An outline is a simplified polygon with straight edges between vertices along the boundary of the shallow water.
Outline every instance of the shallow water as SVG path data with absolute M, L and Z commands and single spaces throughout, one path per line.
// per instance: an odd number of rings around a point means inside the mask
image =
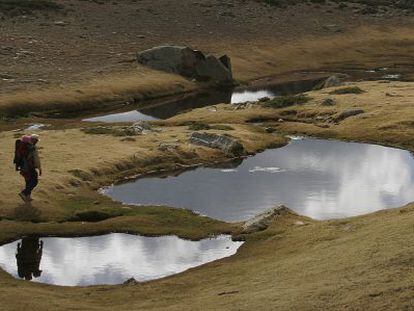
M 255 89 L 242 90 L 238 89 L 232 90 L 213 90 L 206 93 L 202 93 L 193 95 L 167 102 L 127 112 L 108 114 L 82 120 L 84 121 L 113 123 L 120 122 L 132 122 L 162 119 L 167 119 L 187 110 L 220 104 L 221 103 L 235 104 L 250 101 L 256 101 L 264 97 L 272 98 L 279 96 L 299 93 L 312 90 L 317 83 L 320 82 L 320 78 L 313 80 L 308 80 L 291 82 L 279 85 Z
M 106 115 L 84 119 L 83 121 L 90 122 L 103 122 L 107 123 L 124 122 L 129 122 L 148 121 L 157 120 L 157 118 L 147 115 L 136 110 L 131 111 Z
M 144 178 L 128 183 L 114 186 L 102 191 L 114 200 L 126 203 L 147 205 L 156 204 L 188 208 L 214 218 L 229 221 L 238 221 L 245 220 L 282 202 L 298 213 L 317 219 L 326 219 L 339 218 L 364 214 L 382 209 L 401 206 L 414 200 L 414 159 L 410 153 L 403 150 L 368 144 L 350 143 L 306 138 L 293 140 L 290 144 L 282 148 L 266 151 L 249 158 L 236 167 L 216 168 L 201 168 L 183 173 L 175 177 L 159 178 Z
M 144 281 L 156 279 L 175 274 L 206 263 L 235 254 L 243 242 L 233 242 L 229 236 L 220 236 L 216 238 L 197 241 L 184 240 L 174 236 L 152 237 L 146 237 L 124 234 L 110 234 L 101 236 L 74 238 L 27 238 L 0 247 L 0 267 L 15 277 L 37 282 L 57 285 L 78 286 L 105 284 L 120 284 L 132 277 L 139 281 Z M 21 247 L 17 249 L 20 242 Z

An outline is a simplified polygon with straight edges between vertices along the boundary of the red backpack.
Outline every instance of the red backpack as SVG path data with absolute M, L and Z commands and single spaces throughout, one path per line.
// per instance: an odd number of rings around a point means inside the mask
M 21 170 L 24 166 L 26 161 L 27 161 L 28 157 L 30 151 L 29 144 L 24 142 L 20 139 L 19 139 L 15 141 L 15 151 L 14 160 L 13 162 L 15 166 L 16 171 L 17 171 Z

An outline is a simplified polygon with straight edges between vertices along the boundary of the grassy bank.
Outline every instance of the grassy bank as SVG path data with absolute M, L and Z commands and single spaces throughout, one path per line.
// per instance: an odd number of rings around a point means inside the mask
M 236 43 L 223 45 L 218 41 L 215 50 L 226 51 L 232 58 L 235 78 L 239 83 L 244 83 L 267 76 L 295 76 L 294 72 L 303 70 L 314 71 L 322 70 L 333 71 L 344 69 L 363 69 L 397 65 L 402 66 L 411 64 L 414 53 L 414 35 L 410 29 L 375 29 L 363 27 L 351 32 L 328 37 L 314 38 L 303 38 L 287 42 L 282 45 L 270 41 L 262 42 L 258 41 L 248 46 Z M 137 101 L 194 90 L 201 87 L 179 76 L 167 74 L 135 66 L 123 74 L 116 74 L 77 83 L 39 89 L 33 89 L 0 95 L 0 116 L 7 117 L 23 116 L 33 112 L 53 111 L 62 114 L 84 111 L 99 110 L 102 106 Z
M 0 216 L 10 219 L 44 221 L 61 221 L 71 219 L 77 212 L 92 210 L 108 211 L 112 213 L 114 209 L 119 209 L 120 205 L 115 206 L 108 200 L 103 198 L 95 191 L 100 187 L 109 185 L 116 181 L 128 176 L 153 172 L 172 171 L 196 164 L 209 164 L 228 160 L 227 156 L 216 150 L 196 147 L 187 143 L 191 132 L 186 125 L 176 127 L 159 127 L 158 131 L 144 135 L 128 137 L 118 137 L 110 134 L 104 135 L 86 134 L 79 129 L 53 130 L 40 132 L 41 140 L 41 154 L 44 168 L 40 183 L 41 187 L 34 195 L 35 200 L 30 208 L 25 208 L 17 194 L 22 186 L 22 178 L 18 173 L 13 171 L 9 155 L 13 152 L 13 145 L 15 138 L 23 133 L 4 132 L 0 134 L 0 143 L 5 146 L 5 152 L 0 154 L 0 165 L 9 178 L 0 180 L 0 201 L 1 205 Z M 232 126 L 231 132 L 225 126 L 210 130 L 210 132 L 230 134 L 239 139 L 243 144 L 248 152 L 254 153 L 271 145 L 283 145 L 287 140 L 281 136 L 274 136 L 254 127 L 246 125 Z M 76 197 L 82 197 L 88 199 L 83 205 L 76 201 Z M 174 146 L 166 150 L 159 146 Z M 129 211 L 123 210 L 122 215 L 128 215 Z
M 99 110 L 109 105 L 121 106 L 127 102 L 131 104 L 142 100 L 177 94 L 192 91 L 197 85 L 179 76 L 163 73 L 140 68 L 132 72 L 99 78 L 81 83 L 75 83 L 48 89 L 43 89 L 31 90 L 0 96 L 0 114 L 5 118 L 11 117 L 26 116 L 30 113 L 37 112 L 53 111 L 57 115 L 62 115 L 85 111 Z

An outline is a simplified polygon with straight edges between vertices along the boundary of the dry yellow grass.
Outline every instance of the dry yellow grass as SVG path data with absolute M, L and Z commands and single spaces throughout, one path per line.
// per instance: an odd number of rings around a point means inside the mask
M 246 237 L 247 241 L 237 255 L 165 279 L 132 286 L 101 286 L 82 288 L 57 287 L 30 283 L 14 279 L 0 270 L 0 299 L 7 310 L 21 310 L 29 307 L 41 310 L 114 310 L 250 310 L 254 309 L 271 310 L 411 310 L 414 304 L 414 274 L 412 268 L 414 253 L 412 242 L 414 218 L 414 206 L 410 205 L 404 208 L 384 211 L 369 215 L 334 221 L 317 221 L 291 214 L 277 218 L 267 230 Z M 168 126 L 185 121 L 198 120 L 214 123 L 230 122 L 236 130 L 232 133 L 241 140 L 251 152 L 276 141 L 282 143 L 280 136 L 265 134 L 257 128 L 239 124 L 254 117 L 273 119 L 286 116 L 283 112 L 296 110 L 293 121 L 270 122 L 281 131 L 355 140 L 372 141 L 414 149 L 412 124 L 413 114 L 411 104 L 414 93 L 414 83 L 395 82 L 391 83 L 365 82 L 355 84 L 367 92 L 362 94 L 329 95 L 330 89 L 308 93 L 314 100 L 301 106 L 278 109 L 260 107 L 237 111 L 231 110 L 225 105 L 218 105 L 218 112 L 200 108 L 166 122 L 163 133 L 137 137 L 136 142 L 123 142 L 111 136 L 86 135 L 76 129 L 61 131 L 47 131 L 43 133 L 42 152 L 49 155 L 45 159 L 45 173 L 50 179 L 41 183 L 41 188 L 49 191 L 57 184 L 62 184 L 64 194 L 74 193 L 73 202 L 86 193 L 85 187 L 77 190 L 67 184 L 72 177 L 66 170 L 76 168 L 88 173 L 97 168 L 110 176 L 98 177 L 83 186 L 91 187 L 121 175 L 130 167 L 124 163 L 131 163 L 131 156 L 137 153 L 148 162 L 141 162 L 143 171 L 150 168 L 156 156 L 158 162 L 168 168 L 168 161 L 177 159 L 172 155 L 162 155 L 155 149 L 159 142 L 180 139 L 183 143 L 181 156 L 192 149 L 185 142 L 189 132 L 186 127 Z M 5 241 L 28 233 L 61 234 L 90 234 L 122 228 L 145 234 L 175 233 L 189 237 L 201 237 L 210 232 L 236 231 L 237 227 L 206 219 L 178 213 L 173 210 L 160 210 L 154 215 L 155 208 L 148 208 L 152 212 L 114 218 L 97 224 L 58 224 L 54 223 L 32 224 L 2 220 L 0 224 L 0 241 Z M 10 160 L 7 152 L 0 155 L 0 164 L 10 179 L 0 185 L 0 198 L 6 201 L 13 197 L 18 180 L 7 164 Z M 350 108 L 364 108 L 365 113 L 334 124 L 318 117 L 333 117 Z M 217 153 L 204 148 L 197 148 L 197 154 L 188 162 L 224 159 Z M 13 134 L 3 131 L 0 143 L 5 146 L 13 144 Z M 45 214 L 56 217 L 56 205 L 38 207 Z M 328 107 L 320 104 L 327 97 L 335 98 L 336 105 Z M 40 193 L 35 197 L 41 200 L 46 197 Z M 329 128 L 320 127 L 327 124 Z
M 72 211 L 65 209 L 63 202 L 72 200 L 75 196 L 84 195 L 95 198 L 99 195 L 90 193 L 90 191 L 100 186 L 109 185 L 114 181 L 128 175 L 139 173 L 145 173 L 151 170 L 169 169 L 170 170 L 180 168 L 184 165 L 190 165 L 200 163 L 208 163 L 225 160 L 225 156 L 218 151 L 201 148 L 188 144 L 188 137 L 191 132 L 187 127 L 168 127 L 160 129 L 161 133 L 153 133 L 134 137 L 134 141 L 125 141 L 123 137 L 116 137 L 109 135 L 98 135 L 86 134 L 79 129 L 43 131 L 39 133 L 41 137 L 40 150 L 42 160 L 43 172 L 39 188 L 34 194 L 33 206 L 40 212 L 43 220 L 60 219 Z M 4 175 L 9 177 L 0 179 L 0 215 L 18 219 L 20 209 L 22 205 L 17 194 L 23 186 L 23 178 L 13 170 L 11 156 L 13 152 L 15 133 L 11 132 L 1 132 L 0 137 L 0 144 L 5 147 L 0 155 L 0 166 Z M 250 126 L 239 125 L 235 127 L 234 135 L 242 141 L 248 151 L 254 152 L 276 142 L 280 144 L 284 143 L 286 139 L 259 132 Z M 180 146 L 176 151 L 165 152 L 158 149 L 160 143 L 175 143 L 179 142 Z
M 76 112 L 88 110 L 98 110 L 109 104 L 118 104 L 128 101 L 147 99 L 191 91 L 195 88 L 195 84 L 185 79 L 181 76 L 159 72 L 140 67 L 135 68 L 137 69 L 131 71 L 93 79 L 93 80 L 41 89 L 27 90 L 0 96 L 0 114 L 11 116 L 15 116 L 24 115 L 30 112 L 38 111 L 53 110 L 64 112 Z

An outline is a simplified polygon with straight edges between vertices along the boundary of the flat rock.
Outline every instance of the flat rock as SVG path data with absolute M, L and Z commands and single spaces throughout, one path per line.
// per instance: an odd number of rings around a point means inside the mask
M 291 213 L 295 214 L 290 209 L 283 205 L 279 205 L 277 206 L 257 215 L 251 219 L 245 222 L 242 227 L 242 234 L 248 234 L 265 230 L 270 224 L 275 217 Z
M 237 140 L 231 137 L 224 135 L 219 135 L 211 133 L 207 133 L 193 132 L 191 136 L 189 141 L 191 144 L 203 146 L 216 149 L 220 149 L 222 151 L 227 155 L 232 156 L 240 156 L 246 153 L 243 145 Z

